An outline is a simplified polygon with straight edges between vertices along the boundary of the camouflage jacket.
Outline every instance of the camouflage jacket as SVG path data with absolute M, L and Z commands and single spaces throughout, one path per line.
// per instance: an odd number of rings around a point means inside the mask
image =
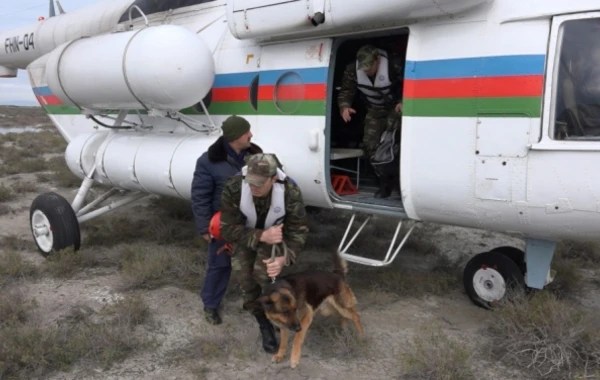
M 259 228 L 249 228 L 245 226 L 246 218 L 240 210 L 240 204 L 242 188 L 242 175 L 236 175 L 228 180 L 224 187 L 221 198 L 221 235 L 226 241 L 235 245 L 245 246 L 253 250 L 257 250 L 263 229 Z M 285 207 L 286 213 L 283 223 L 283 239 L 289 249 L 293 251 L 295 255 L 290 255 L 291 262 L 295 263 L 293 259 L 304 247 L 308 234 L 308 223 L 304 204 L 300 188 L 287 177 L 284 181 L 285 187 Z M 271 203 L 271 195 L 264 198 L 252 198 L 255 204 L 257 216 L 257 227 L 264 223 Z
M 337 101 L 340 111 L 347 107 L 352 107 L 357 88 L 356 62 L 354 61 L 347 65 L 342 78 L 341 89 L 337 97 Z M 404 62 L 400 59 L 396 57 L 388 55 L 390 57 L 389 61 L 390 67 L 389 74 L 394 86 L 392 91 L 394 99 L 398 99 L 398 103 L 402 99 L 403 87 L 404 66 Z M 392 107 L 397 104 L 394 104 L 389 106 Z M 369 105 L 367 101 L 367 106 Z

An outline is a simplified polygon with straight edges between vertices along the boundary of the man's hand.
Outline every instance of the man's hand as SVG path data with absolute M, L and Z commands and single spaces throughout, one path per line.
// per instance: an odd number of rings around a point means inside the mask
M 341 115 L 343 119 L 345 122 L 349 122 L 351 119 L 351 114 L 355 114 L 357 112 L 353 108 L 347 107 L 343 109 Z
M 402 102 L 400 102 L 396 105 L 395 110 L 395 111 L 399 113 L 402 112 L 402 106 L 403 108 Z
M 260 242 L 266 243 L 269 244 L 277 244 L 282 242 L 283 240 L 283 235 L 282 230 L 283 224 L 280 225 L 274 226 L 273 226 L 263 232 L 260 237 Z
M 205 233 L 207 234 L 202 235 L 203 239 L 208 242 L 210 243 L 211 239 L 211 237 L 209 233 Z
M 271 277 L 275 277 L 279 275 L 280 274 L 285 262 L 285 257 L 281 256 L 277 256 L 279 257 L 275 257 L 274 261 L 269 263 L 270 259 L 264 260 L 262 262 L 266 264 L 267 270 L 267 274 Z
M 230 256 L 232 256 L 233 250 L 233 248 L 231 244 L 227 243 L 217 250 L 216 254 L 219 255 L 225 252 Z

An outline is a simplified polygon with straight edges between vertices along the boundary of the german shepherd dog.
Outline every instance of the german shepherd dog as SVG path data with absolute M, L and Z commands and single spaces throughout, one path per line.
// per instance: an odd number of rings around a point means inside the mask
M 312 322 L 314 313 L 319 312 L 325 316 L 337 314 L 341 319 L 341 327 L 345 328 L 348 320 L 352 320 L 358 332 L 360 339 L 365 338 L 360 318 L 356 311 L 356 298 L 345 280 L 347 273 L 347 264 L 336 250 L 333 261 L 334 267 L 332 272 L 317 270 L 309 270 L 280 277 L 276 281 L 265 286 L 262 294 L 257 300 L 261 305 L 268 319 L 280 329 L 281 338 L 278 352 L 272 357 L 272 361 L 277 363 L 282 361 L 285 357 L 290 332 L 295 333 L 290 360 L 290 368 L 295 368 L 299 364 L 302 345 L 308 329 Z

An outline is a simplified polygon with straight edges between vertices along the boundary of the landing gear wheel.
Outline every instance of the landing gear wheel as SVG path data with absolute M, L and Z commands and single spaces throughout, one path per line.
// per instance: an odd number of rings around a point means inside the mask
M 79 250 L 80 246 L 80 230 L 77 218 L 69 202 L 60 195 L 53 192 L 49 192 L 40 195 L 34 199 L 30 208 L 30 224 L 32 233 L 37 247 L 41 254 L 45 257 L 49 256 L 53 251 L 58 251 L 72 246 L 75 250 Z
M 525 254 L 522 250 L 515 247 L 509 246 L 502 246 L 493 249 L 492 252 L 498 252 L 508 257 L 515 262 L 520 269 L 523 274 L 527 273 L 526 272 Z
M 524 287 L 524 276 L 519 267 L 512 259 L 502 253 L 495 251 L 481 253 L 475 256 L 466 264 L 463 274 L 463 283 L 468 296 L 475 305 L 487 309 L 491 309 L 496 302 L 501 300 L 505 297 L 507 289 L 511 289 L 517 286 Z

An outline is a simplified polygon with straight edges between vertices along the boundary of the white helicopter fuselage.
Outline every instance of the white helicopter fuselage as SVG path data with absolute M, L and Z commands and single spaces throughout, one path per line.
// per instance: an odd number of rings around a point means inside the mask
M 600 160 L 600 139 L 556 138 L 558 70 L 563 22 L 600 17 L 592 0 L 495 0 L 395 0 L 311 0 L 208 1 L 190 7 L 144 15 L 132 8 L 133 0 L 114 0 L 62 15 L 0 36 L 6 47 L 0 50 L 0 75 L 16 75 L 16 69 L 27 69 L 35 94 L 63 136 L 70 142 L 66 155 L 69 167 L 82 179 L 95 164 L 98 180 L 121 188 L 190 199 L 192 177 L 196 160 L 218 137 L 218 131 L 203 133 L 151 109 L 188 100 L 184 120 L 216 126 L 233 113 L 250 120 L 254 141 L 265 151 L 276 153 L 293 179 L 300 185 L 307 205 L 393 215 L 403 218 L 513 233 L 524 237 L 554 241 L 564 239 L 597 240 L 600 221 L 600 177 L 594 174 Z M 336 76 L 351 60 L 342 61 L 339 50 L 345 41 L 394 36 L 406 39 L 400 162 L 401 199 L 396 204 L 367 201 L 335 194 L 330 176 L 332 161 L 331 135 L 333 120 L 338 117 Z M 194 53 L 203 63 L 198 87 L 177 85 L 181 92 L 177 96 L 173 85 L 162 80 L 175 69 L 168 65 L 169 58 L 189 46 L 182 40 L 156 39 L 138 52 L 138 61 L 123 58 L 143 34 L 119 40 L 119 33 L 130 33 L 129 11 L 134 32 L 167 24 L 179 25 L 199 35 L 215 65 L 204 59 L 202 48 Z M 102 109 L 110 99 L 141 104 L 124 119 L 139 126 L 132 130 L 108 130 L 82 115 L 82 109 Z M 180 84 L 199 76 L 180 70 L 183 76 L 172 80 Z M 197 102 L 206 99 L 208 116 Z M 91 48 L 95 36 L 102 36 L 95 48 Z M 156 104 L 144 111 L 143 102 Z M 148 72 L 134 80 L 134 72 Z

